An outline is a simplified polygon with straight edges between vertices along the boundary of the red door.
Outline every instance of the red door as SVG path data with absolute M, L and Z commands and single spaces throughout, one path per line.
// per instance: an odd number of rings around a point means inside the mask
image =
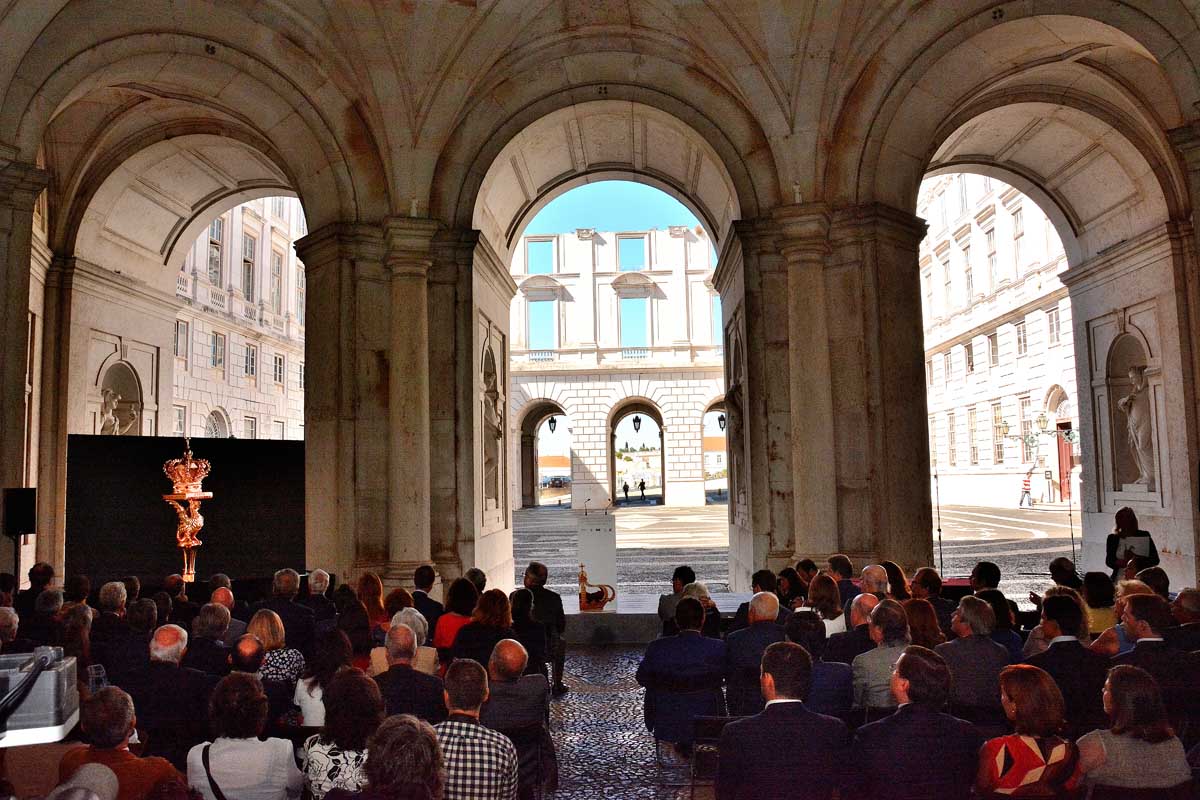
M 1071 482 L 1070 478 L 1073 456 L 1073 448 L 1071 443 L 1060 436 L 1057 438 L 1058 456 L 1058 478 L 1060 486 L 1060 499 L 1069 502 L 1071 495 Z M 1072 427 L 1070 422 L 1058 422 L 1056 428 L 1061 432 L 1070 431 Z

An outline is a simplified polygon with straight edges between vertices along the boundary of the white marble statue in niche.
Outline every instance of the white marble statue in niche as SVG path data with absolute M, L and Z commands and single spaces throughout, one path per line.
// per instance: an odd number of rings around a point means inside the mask
M 1144 486 L 1147 491 L 1155 491 L 1154 449 L 1150 397 L 1144 374 L 1146 368 L 1143 364 L 1130 367 L 1128 375 L 1132 387 L 1129 393 L 1117 401 L 1117 408 L 1126 415 L 1127 435 L 1128 446 L 1139 473 L 1135 485 Z

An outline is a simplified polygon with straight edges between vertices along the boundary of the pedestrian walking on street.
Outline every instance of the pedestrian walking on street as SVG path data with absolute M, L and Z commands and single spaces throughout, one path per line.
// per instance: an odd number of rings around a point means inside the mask
M 1034 506 L 1031 494 L 1031 477 L 1033 470 L 1032 468 L 1022 477 L 1022 485 L 1021 494 L 1018 507 L 1023 507 L 1027 499 L 1031 510 Z
M 646 484 L 643 478 L 639 483 L 639 488 L 641 495 L 641 499 L 644 503 L 646 499 L 645 493 Z
M 629 500 L 629 496 L 628 498 L 630 488 L 627 480 L 623 485 L 623 490 L 626 504 Z

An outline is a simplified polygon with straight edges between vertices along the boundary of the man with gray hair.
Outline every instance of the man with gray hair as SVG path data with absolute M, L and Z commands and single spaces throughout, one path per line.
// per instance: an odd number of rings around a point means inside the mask
M 205 740 L 207 731 L 207 700 L 218 678 L 181 665 L 188 643 L 188 633 L 178 625 L 168 624 L 158 628 L 151 638 L 149 648 L 150 662 L 145 672 L 130 688 L 141 725 L 148 733 L 147 755 L 161 755 L 181 770 L 186 770 L 186 756 L 191 747 Z
M 397 624 L 390 627 L 385 642 L 389 666 L 388 670 L 375 678 L 385 702 L 388 715 L 409 713 L 433 724 L 446 720 L 447 714 L 444 699 L 444 686 L 441 678 L 419 672 L 413 668 L 412 663 L 417 651 L 416 635 L 407 624 Z
M 112 581 L 101 585 L 98 595 L 99 616 L 93 620 L 90 633 L 90 640 L 93 650 L 102 650 L 111 643 L 129 637 L 130 629 L 125 619 L 127 596 L 126 585 L 120 581 Z
M 775 592 L 761 591 L 753 595 L 748 606 L 748 627 L 729 633 L 726 640 L 724 670 L 727 687 L 727 699 L 729 714 L 733 716 L 747 716 L 759 713 L 765 707 L 760 688 L 761 658 L 768 645 L 785 640 L 785 629 L 777 623 L 780 603 Z
M 1008 650 L 990 638 L 995 626 L 995 612 L 986 601 L 971 595 L 962 598 L 952 617 L 952 631 L 958 638 L 937 646 L 936 651 L 945 661 L 952 675 L 951 701 L 957 706 L 966 707 L 967 718 L 972 721 L 994 715 L 1000 708 L 999 674 L 1010 662 Z
M 28 617 L 22 617 L 19 635 L 32 641 L 37 645 L 52 645 L 56 643 L 57 633 L 57 617 L 62 608 L 64 600 L 63 590 L 55 588 L 46 588 L 37 595 L 33 605 L 33 613 Z
M 231 618 L 228 609 L 219 604 L 210 603 L 203 606 L 193 622 L 189 645 L 181 663 L 185 667 L 190 667 L 212 675 L 223 676 L 230 672 L 229 648 L 223 643 Z
M 232 590 L 228 587 L 218 587 L 212 593 L 210 602 L 225 607 L 230 613 L 230 620 L 223 641 L 226 646 L 231 647 L 246 632 L 247 626 L 246 622 L 233 616 L 236 607 L 236 603 Z
M 856 657 L 852 664 L 854 703 L 857 708 L 895 708 L 896 701 L 891 691 L 891 677 L 894 665 L 910 642 L 910 634 L 906 613 L 902 605 L 893 600 L 883 600 L 872 610 L 868 630 L 875 648 Z
M 860 588 L 862 594 L 874 594 L 878 600 L 886 599 L 889 586 L 886 570 L 880 565 L 874 564 L 864 567 L 861 573 Z M 844 613 L 849 614 L 851 610 L 851 604 L 854 598 L 847 598 L 844 603 Z
M 274 576 L 272 589 L 273 597 L 257 604 L 253 610 L 268 609 L 279 615 L 284 627 L 287 647 L 297 649 L 307 658 L 311 658 L 314 635 L 315 618 L 312 610 L 296 602 L 300 587 L 299 574 L 294 570 L 286 568 L 277 571 Z
M 35 643 L 17 637 L 19 626 L 19 615 L 12 607 L 0 607 L 0 653 L 5 654 L 23 653 L 32 652 Z
M 300 603 L 313 611 L 315 624 L 336 619 L 338 611 L 326 594 L 330 584 L 330 574 L 321 568 L 309 572 L 307 584 L 307 593 L 301 598 Z

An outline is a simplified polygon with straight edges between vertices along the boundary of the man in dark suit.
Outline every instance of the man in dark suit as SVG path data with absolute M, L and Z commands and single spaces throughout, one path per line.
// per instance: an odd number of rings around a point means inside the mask
M 235 599 L 231 589 L 224 587 L 219 587 L 212 592 L 210 602 L 223 606 L 231 614 L 223 641 L 227 647 L 231 647 L 247 631 L 247 623 L 234 615 L 236 607 Z
M 414 632 L 406 624 L 396 624 L 389 629 L 385 643 L 389 666 L 388 671 L 376 677 L 389 716 L 403 713 L 412 714 L 432 724 L 436 724 L 448 718 L 445 705 L 443 681 L 438 677 L 424 674 L 413 669 L 412 662 L 416 655 L 417 646 Z
M 813 712 L 804 704 L 811 678 L 811 659 L 803 647 L 791 642 L 779 642 L 769 645 L 762 658 L 760 684 L 767 705 L 760 714 L 732 722 L 725 726 L 720 737 L 716 796 L 718 800 L 793 800 L 798 797 L 827 799 L 836 791 L 846 792 L 852 784 L 850 738 L 845 724 L 840 720 Z
M 847 663 L 825 661 L 823 657 L 827 641 L 825 626 L 818 614 L 809 610 L 798 610 L 792 614 L 785 629 L 787 639 L 804 647 L 812 659 L 812 675 L 811 686 L 805 700 L 806 707 L 818 713 L 839 716 L 850 711 L 853 703 L 853 688 L 852 667 Z
M 1059 595 L 1045 598 L 1042 605 L 1041 620 L 1042 629 L 1049 642 L 1047 650 L 1030 657 L 1026 663 L 1044 670 L 1055 680 L 1062 693 L 1069 737 L 1073 739 L 1096 728 L 1106 727 L 1106 719 L 1102 705 L 1102 691 L 1110 664 L 1108 658 L 1083 646 L 1075 636 L 1067 633 L 1080 630 L 1083 619 L 1083 609 L 1072 596 Z
M 554 742 L 548 730 L 549 710 L 549 683 L 543 674 L 524 674 L 528 663 L 528 653 L 521 643 L 512 639 L 503 639 L 493 648 L 488 665 L 488 696 L 480 712 L 480 722 L 486 727 L 503 733 L 539 725 L 540 747 L 526 749 L 517 744 L 521 775 L 528 775 L 536 766 L 534 759 L 539 750 L 541 757 L 540 764 L 544 787 L 557 787 L 558 765 Z
M 978 753 L 984 739 L 972 724 L 942 712 L 950 695 L 951 673 L 944 659 L 930 649 L 910 645 L 899 658 L 893 672 L 891 688 L 898 705 L 896 713 L 858 729 L 854 742 L 854 750 L 861 773 L 862 786 L 856 796 L 893 800 L 926 800 L 930 798 L 966 800 L 970 795 L 978 767 Z
M 168 622 L 181 626 L 184 630 L 189 630 L 192 621 L 199 612 L 200 605 L 190 600 L 186 595 L 187 584 L 179 574 L 171 574 L 164 579 L 163 588 L 171 599 L 171 608 Z
M 1157 595 L 1134 595 L 1126 598 L 1121 621 L 1135 645 L 1132 650 L 1114 657 L 1111 662 L 1113 666 L 1125 664 L 1136 666 L 1146 670 L 1164 691 L 1192 687 L 1200 670 L 1200 655 L 1181 650 L 1164 640 L 1164 635 L 1174 625 L 1168 601 Z
M 45 562 L 37 562 L 27 571 L 30 587 L 17 593 L 13 601 L 14 608 L 22 620 L 30 620 L 34 616 L 36 600 L 42 591 L 52 585 L 55 575 L 53 566 Z
M 326 595 L 329 587 L 330 579 L 329 573 L 320 568 L 309 573 L 307 586 L 308 592 L 297 602 L 313 611 L 315 623 L 328 622 L 337 618 L 337 609 Z
M 414 572 L 414 583 L 415 589 L 412 593 L 415 608 L 424 616 L 428 624 L 431 639 L 432 633 L 436 629 L 437 621 L 444 612 L 444 607 L 442 603 L 432 598 L 429 593 L 432 589 L 436 579 L 436 573 L 431 565 L 420 565 Z
M 762 656 L 768 645 L 784 640 L 784 629 L 776 623 L 780 603 L 774 592 L 760 591 L 749 602 L 749 627 L 730 633 L 726 640 L 725 661 L 725 674 L 728 711 L 731 716 L 747 716 L 761 712 L 765 704 L 760 691 L 760 672 Z
M 859 594 L 861 590 L 853 581 L 854 565 L 848 557 L 842 554 L 836 554 L 829 557 L 827 568 L 828 573 L 837 582 L 842 603 L 847 603 Z
M 148 732 L 146 755 L 162 756 L 181 770 L 186 770 L 186 757 L 190 748 L 208 738 L 208 724 L 207 705 L 210 694 L 218 678 L 180 665 L 187 647 L 188 635 L 181 627 L 170 623 L 157 629 L 150 642 L 149 651 L 150 662 L 147 670 L 130 689 L 140 726 Z
M 987 602 L 971 594 L 962 598 L 953 617 L 952 630 L 957 638 L 937 646 L 936 651 L 945 661 L 953 677 L 952 701 L 958 706 L 968 708 L 988 721 L 1003 720 L 1000 703 L 999 674 L 1010 662 L 1009 650 L 990 638 L 995 626 L 995 612 Z
M 544 625 L 547 633 L 548 650 L 552 661 L 552 691 L 555 696 L 563 696 L 569 689 L 563 682 L 563 674 L 565 659 L 565 617 L 561 596 L 545 587 L 549 577 L 547 567 L 539 562 L 531 562 L 524 573 L 523 584 L 534 596 L 533 618 Z
M 931 567 L 924 567 L 917 570 L 911 582 L 911 593 L 914 598 L 927 600 L 933 607 L 938 620 L 939 626 L 947 637 L 951 637 L 951 618 L 956 606 L 954 602 L 941 596 L 942 586 L 942 579 L 935 569 Z
M 299 650 L 306 658 L 310 657 L 314 633 L 314 615 L 312 610 L 295 602 L 299 589 L 299 574 L 295 571 L 287 568 L 276 571 L 273 581 L 273 597 L 259 603 L 254 607 L 255 611 L 265 608 L 276 612 L 280 617 L 284 627 L 287 647 Z
M 143 678 L 149 666 L 149 644 L 157 619 L 157 608 L 152 599 L 142 598 L 130 605 L 126 611 L 125 620 L 130 631 L 127 636 L 107 639 L 99 645 L 93 644 L 92 655 L 95 662 L 103 665 L 109 683 L 128 690 Z
M 131 631 L 124 618 L 126 608 L 127 592 L 124 582 L 114 581 L 103 584 L 98 593 L 99 614 L 93 621 L 90 631 L 90 644 L 93 650 L 102 649 L 111 642 L 128 637 Z
M 858 594 L 851 605 L 849 619 L 852 626 L 850 630 L 835 634 L 828 639 L 823 657 L 825 661 L 852 664 L 855 657 L 863 653 L 873 650 L 876 646 L 869 633 L 869 625 L 871 612 L 879 602 L 878 598 L 870 594 Z
M 777 592 L 777 577 L 772 571 L 763 569 L 756 572 L 752 575 L 752 589 L 755 594 L 764 592 L 773 594 Z M 749 601 L 740 604 L 728 629 L 729 633 L 747 628 L 750 624 L 749 619 Z M 785 625 L 792 610 L 781 605 L 776 613 L 775 623 L 781 627 Z M 666 625 L 663 632 L 666 633 Z
M 646 688 L 644 713 L 647 726 L 658 740 L 674 743 L 683 752 L 689 752 L 693 734 L 693 719 L 698 716 L 721 715 L 725 708 L 721 689 L 724 671 L 725 643 L 721 640 L 703 636 L 701 631 L 704 615 L 703 606 L 694 598 L 683 598 L 676 606 L 675 619 L 681 633 L 650 642 L 636 673 L 636 681 Z
M 229 647 L 224 644 L 224 638 L 229 624 L 230 616 L 228 609 L 216 603 L 210 603 L 203 606 L 193 622 L 188 648 L 181 662 L 182 666 L 192 668 L 211 675 L 224 676 L 230 672 Z
M 1191 651 L 1200 650 L 1200 590 L 1192 588 L 1186 588 L 1180 592 L 1173 603 L 1171 608 L 1174 618 L 1178 625 L 1167 632 L 1166 638 L 1168 642 L 1182 650 Z

